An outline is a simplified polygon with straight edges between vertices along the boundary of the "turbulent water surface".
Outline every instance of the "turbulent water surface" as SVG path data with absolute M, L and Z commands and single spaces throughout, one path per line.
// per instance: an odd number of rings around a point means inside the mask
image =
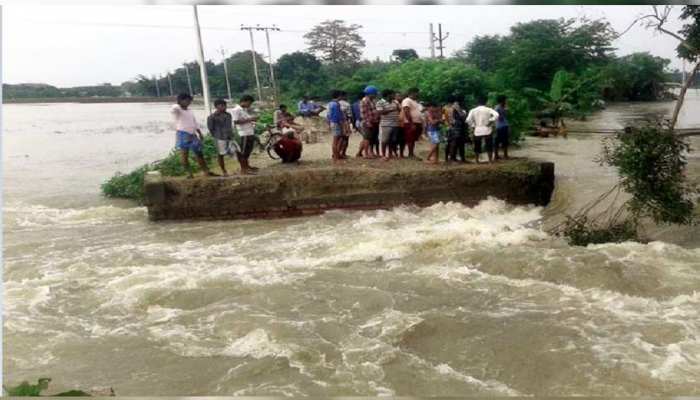
M 148 223 L 145 209 L 99 197 L 99 183 L 116 170 L 127 170 L 167 153 L 173 142 L 166 105 L 148 104 L 4 105 L 4 267 L 5 297 L 4 366 L 6 385 L 49 375 L 54 389 L 113 387 L 118 395 L 386 395 L 649 395 L 700 394 L 700 253 L 697 228 L 653 231 L 657 240 L 647 244 L 630 243 L 572 247 L 542 229 L 551 215 L 580 206 L 615 183 L 615 172 L 594 163 L 601 137 L 574 133 L 567 139 L 528 139 L 520 153 L 555 160 L 558 182 L 553 204 L 548 208 L 512 207 L 494 198 L 471 208 L 449 203 L 422 209 L 406 206 L 387 211 L 331 212 L 315 217 L 282 220 L 179 223 Z M 667 113 L 671 103 L 613 105 L 584 124 L 588 127 L 615 127 L 642 116 Z M 686 126 L 700 126 L 698 93 L 693 93 L 681 121 Z

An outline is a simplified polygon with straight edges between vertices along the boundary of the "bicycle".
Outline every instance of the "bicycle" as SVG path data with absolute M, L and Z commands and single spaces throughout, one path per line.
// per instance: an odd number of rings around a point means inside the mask
M 257 137 L 257 141 L 260 151 L 266 152 L 271 159 L 276 160 L 281 159 L 274 150 L 274 146 L 283 136 L 282 134 L 276 131 L 273 131 L 273 125 L 267 125 L 264 129 L 263 133 Z

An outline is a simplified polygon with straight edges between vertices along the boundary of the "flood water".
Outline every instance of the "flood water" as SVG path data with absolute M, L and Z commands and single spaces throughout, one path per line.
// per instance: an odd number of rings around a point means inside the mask
M 572 247 L 545 232 L 543 225 L 561 211 L 573 211 L 611 186 L 616 179 L 614 170 L 598 166 L 594 160 L 600 148 L 600 135 L 571 134 L 568 139 L 527 139 L 518 154 L 555 161 L 558 187 L 550 207 L 511 207 L 493 198 L 471 208 L 456 204 L 439 204 L 423 209 L 405 206 L 383 211 L 331 212 L 315 217 L 267 221 L 149 223 L 144 207 L 100 197 L 99 184 L 116 170 L 126 171 L 165 155 L 173 144 L 166 104 L 40 104 L 4 106 L 3 166 L 4 170 L 4 359 L 5 385 L 51 376 L 51 391 L 113 387 L 118 395 L 602 395 L 700 395 L 700 243 L 698 228 L 659 228 L 651 232 L 653 242 Z M 668 113 L 672 103 L 617 104 L 579 124 L 588 127 L 616 128 L 647 115 Z M 700 126 L 700 94 L 692 91 L 681 118 L 681 126 Z M 691 153 L 691 173 L 699 177 L 697 153 Z

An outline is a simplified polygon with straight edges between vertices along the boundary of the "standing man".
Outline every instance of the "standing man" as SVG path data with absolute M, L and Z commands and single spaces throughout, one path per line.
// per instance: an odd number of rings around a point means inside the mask
M 237 146 L 233 140 L 233 126 L 232 117 L 230 113 L 226 111 L 226 101 L 222 99 L 218 99 L 214 102 L 215 108 L 215 112 L 210 115 L 207 119 L 207 126 L 210 133 L 214 138 L 216 142 L 218 164 L 224 176 L 229 176 L 225 167 L 224 156 L 228 155 L 232 157 L 237 149 Z
M 240 150 L 237 154 L 241 169 L 241 174 L 245 175 L 254 173 L 258 168 L 249 165 L 249 157 L 252 152 L 254 144 L 256 139 L 254 133 L 254 123 L 258 118 L 250 114 L 250 108 L 254 100 L 253 96 L 247 95 L 243 95 L 239 101 L 239 103 L 232 111 L 232 115 L 233 121 L 236 127 L 241 140 Z
M 210 172 L 203 156 L 202 147 L 203 137 L 195 118 L 189 107 L 192 101 L 192 97 L 188 94 L 182 93 L 177 96 L 177 104 L 173 105 L 171 110 L 176 126 L 176 146 L 181 152 L 181 161 L 187 173 L 187 178 L 193 178 L 193 174 L 190 168 L 189 161 L 189 152 L 191 149 L 195 156 L 198 164 L 206 176 L 217 176 Z
M 331 95 L 333 99 L 329 103 L 327 117 L 332 137 L 332 156 L 333 162 L 337 163 L 341 160 L 341 156 L 343 137 L 345 134 L 345 129 L 346 117 L 341 108 L 339 101 L 341 94 L 339 90 L 334 90 Z
M 415 88 L 410 88 L 407 93 L 407 97 L 402 101 L 401 105 L 403 112 L 404 119 L 403 123 L 405 144 L 408 148 L 408 157 L 411 158 L 417 159 L 414 153 L 415 143 L 423 131 L 423 122 L 420 104 L 417 102 L 419 94 L 419 89 Z
M 361 122 L 363 139 L 358 150 L 357 157 L 361 157 L 373 159 L 377 157 L 373 151 L 371 145 L 375 137 L 378 139 L 379 121 L 379 113 L 378 113 L 375 105 L 375 101 L 378 91 L 376 87 L 369 85 L 364 90 L 364 96 L 360 103 Z
M 464 163 L 466 162 L 465 151 L 467 129 L 466 128 L 466 113 L 459 102 L 458 97 L 451 97 L 451 103 L 445 107 L 445 118 L 449 125 L 448 138 L 448 144 L 446 150 L 446 158 L 447 162 L 453 161 L 457 161 L 457 156 L 459 156 L 459 160 Z
M 398 136 L 400 105 L 396 99 L 394 91 L 390 89 L 385 89 L 382 93 L 382 98 L 375 104 L 380 115 L 380 132 L 381 154 L 385 161 L 397 156 L 396 147 Z
M 353 121 L 352 108 L 351 104 L 347 100 L 347 92 L 341 90 L 339 103 L 342 111 L 345 117 L 346 121 L 344 125 L 344 132 L 340 149 L 340 159 L 347 159 L 347 154 L 346 154 L 349 143 L 349 138 L 351 134 L 353 129 L 352 122 Z
M 480 163 L 480 159 L 479 159 L 482 148 L 482 140 L 485 141 L 485 145 L 489 163 L 492 163 L 492 157 L 493 141 L 491 124 L 496 121 L 499 115 L 495 110 L 486 106 L 486 97 L 482 96 L 478 100 L 478 106 L 470 110 L 466 120 L 467 123 L 474 128 L 474 150 L 476 163 Z
M 507 117 L 507 97 L 504 95 L 499 95 L 497 99 L 497 105 L 495 109 L 499 115 L 496 121 L 496 136 L 494 146 L 494 151 L 495 159 L 498 160 L 499 158 L 498 152 L 499 146 L 503 148 L 503 159 L 509 159 L 508 152 L 510 129 Z

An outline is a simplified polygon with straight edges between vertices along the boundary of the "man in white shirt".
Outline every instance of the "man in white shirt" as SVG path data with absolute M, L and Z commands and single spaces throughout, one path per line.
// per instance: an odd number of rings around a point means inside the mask
M 407 97 L 402 100 L 401 107 L 401 114 L 405 144 L 408 149 L 408 158 L 417 158 L 414 153 L 415 143 L 423 132 L 423 119 L 421 110 L 421 106 L 417 101 L 419 94 L 419 88 L 412 88 L 407 91 Z
M 481 143 L 484 139 L 489 164 L 492 162 L 493 150 L 492 124 L 496 121 L 499 116 L 498 112 L 493 109 L 486 106 L 486 97 L 480 97 L 478 101 L 478 106 L 470 110 L 466 120 L 469 125 L 474 128 L 474 148 L 476 163 L 480 162 L 479 158 L 481 151 Z
M 192 178 L 193 174 L 189 164 L 189 152 L 191 149 L 195 156 L 198 164 L 206 176 L 217 176 L 210 172 L 203 156 L 202 147 L 203 137 L 192 111 L 188 108 L 192 102 L 192 98 L 189 94 L 183 93 L 177 96 L 177 104 L 173 105 L 171 109 L 171 113 L 174 119 L 176 130 L 176 148 L 181 151 L 181 161 L 187 173 L 187 178 Z
M 258 118 L 249 113 L 252 104 L 255 99 L 249 95 L 245 95 L 241 97 L 238 105 L 231 111 L 233 122 L 236 128 L 241 141 L 240 146 L 240 150 L 237 154 L 241 170 L 242 175 L 253 174 L 258 168 L 250 166 L 248 160 L 254 146 L 256 138 L 254 132 L 254 124 Z

